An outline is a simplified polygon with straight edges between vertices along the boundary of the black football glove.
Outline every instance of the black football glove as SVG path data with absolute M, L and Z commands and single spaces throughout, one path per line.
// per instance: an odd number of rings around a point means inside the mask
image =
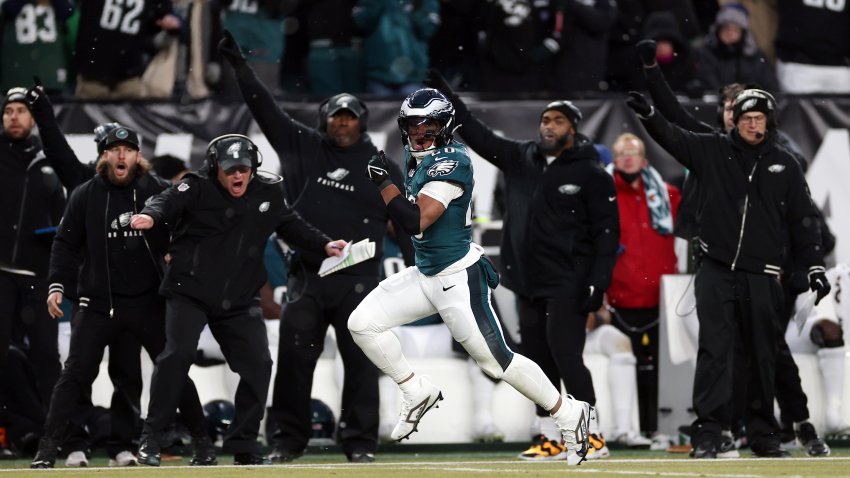
M 218 52 L 234 67 L 245 63 L 246 61 L 245 57 L 239 45 L 229 30 L 223 29 L 223 36 L 218 45 Z
M 596 287 L 591 285 L 586 288 L 587 295 L 581 307 L 580 312 L 586 314 L 598 311 L 602 306 L 605 291 Z
M 636 45 L 636 47 L 639 56 L 642 62 L 645 67 L 651 67 L 656 65 L 656 48 L 657 46 L 655 40 L 640 40 Z
M 645 117 L 649 116 L 652 112 L 652 108 L 645 96 L 638 92 L 630 91 L 628 94 L 629 98 L 626 99 L 626 104 L 640 116 Z
M 373 183 L 377 186 L 379 191 L 381 191 L 392 184 L 388 170 L 389 166 L 384 151 L 382 150 L 377 154 L 372 156 L 368 162 L 366 174 Z
M 438 90 L 451 100 L 455 97 L 455 94 L 445 77 L 435 68 L 429 68 L 423 83 L 427 86 Z
M 39 76 L 33 76 L 34 85 L 27 90 L 26 96 L 27 102 L 31 105 L 36 104 L 39 100 L 45 96 L 43 84 Z
M 815 270 L 810 272 L 809 273 L 809 282 L 811 290 L 816 293 L 815 306 L 830 292 L 831 288 L 825 273 L 821 270 Z

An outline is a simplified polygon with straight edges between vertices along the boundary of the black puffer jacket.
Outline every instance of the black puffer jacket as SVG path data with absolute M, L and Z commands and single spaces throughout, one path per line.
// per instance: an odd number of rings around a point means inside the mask
M 41 143 L 38 137 L 32 136 L 23 140 L 15 140 L 0 132 L 0 269 L 15 271 L 26 271 L 42 278 L 46 277 L 52 240 L 65 206 L 65 194 L 58 177 L 41 152 Z

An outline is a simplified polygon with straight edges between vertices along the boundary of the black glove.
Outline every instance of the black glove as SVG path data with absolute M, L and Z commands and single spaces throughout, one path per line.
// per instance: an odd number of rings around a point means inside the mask
M 218 45 L 218 52 L 234 67 L 245 63 L 246 61 L 245 57 L 239 45 L 229 30 L 225 29 L 223 31 L 223 36 Z
M 379 191 L 380 191 L 392 184 L 388 170 L 389 168 L 385 153 L 384 153 L 383 149 L 371 157 L 368 163 L 366 173 L 370 180 L 377 186 Z
M 657 46 L 655 40 L 640 40 L 636 45 L 636 47 L 639 56 L 642 62 L 645 67 L 651 67 L 656 65 L 656 48 Z
M 604 290 L 596 288 L 597 287 L 591 285 L 586 288 L 587 294 L 584 302 L 581 307 L 580 312 L 587 314 L 598 310 L 603 306 Z
M 652 108 L 644 95 L 635 91 L 631 91 L 627 94 L 630 96 L 626 100 L 626 104 L 639 115 L 643 117 L 649 116 L 652 112 Z
M 29 104 L 32 105 L 36 104 L 41 98 L 45 97 L 44 89 L 43 84 L 39 76 L 33 76 L 34 85 L 28 89 L 26 94 L 26 98 Z
M 423 83 L 427 86 L 438 90 L 448 98 L 453 101 L 456 95 L 455 94 L 445 77 L 435 68 L 429 68 Z
M 827 278 L 823 271 L 818 270 L 816 271 L 809 272 L 809 282 L 811 290 L 816 293 L 815 306 L 830 292 L 831 288 Z

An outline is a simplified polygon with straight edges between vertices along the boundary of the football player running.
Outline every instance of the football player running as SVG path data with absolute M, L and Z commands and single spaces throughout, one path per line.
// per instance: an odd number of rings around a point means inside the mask
M 415 432 L 422 416 L 443 398 L 440 389 L 414 372 L 404 356 L 399 340 L 389 329 L 436 313 L 440 314 L 454 337 L 489 376 L 503 380 L 550 413 L 558 425 L 567 449 L 567 464 L 576 465 L 583 461 L 588 448 L 588 423 L 591 405 L 559 393 L 535 362 L 511 350 L 506 344 L 491 302 L 491 290 L 498 285 L 498 274 L 480 246 L 471 241 L 471 201 L 473 186 L 472 162 L 463 144 L 453 141 L 454 107 L 439 90 L 427 88 L 412 93 L 403 102 L 398 119 L 406 160 L 405 196 L 390 180 L 387 161 L 382 152 L 372 157 L 366 172 L 380 191 L 390 216 L 414 238 L 415 265 L 387 278 L 362 301 L 349 318 L 348 327 L 354 340 L 377 367 L 399 384 L 403 397 L 400 417 L 390 437 L 400 441 Z

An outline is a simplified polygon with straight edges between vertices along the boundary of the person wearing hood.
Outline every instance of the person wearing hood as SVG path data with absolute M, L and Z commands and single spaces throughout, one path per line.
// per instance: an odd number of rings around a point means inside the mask
M 831 290 L 825 272 L 818 213 L 810 196 L 803 172 L 793 155 L 777 145 L 776 135 L 776 101 L 769 92 L 751 87 L 740 92 L 732 103 L 734 128 L 727 133 L 694 133 L 672 124 L 652 107 L 642 94 L 631 91 L 626 102 L 637 114 L 653 139 L 698 177 L 704 194 L 712 200 L 703 202 L 697 223 L 701 256 L 695 280 L 696 305 L 700 328 L 699 344 L 693 392 L 693 406 L 696 416 L 691 435 L 694 458 L 716 458 L 720 452 L 721 432 L 731 421 L 731 408 L 736 355 L 733 350 L 739 338 L 744 347 L 747 400 L 744 414 L 749 444 L 754 455 L 760 457 L 786 457 L 791 455 L 780 447 L 777 422 L 774 413 L 776 359 L 779 335 L 775 332 L 784 308 L 784 295 L 780 279 L 788 252 L 807 270 L 809 286 L 820 301 Z
M 705 54 L 703 50 L 691 47 L 683 37 L 678 24 L 671 12 L 659 11 L 651 14 L 647 17 L 644 26 L 644 39 L 654 40 L 656 44 L 656 59 L 674 91 L 686 93 L 689 97 L 700 97 L 707 91 L 713 92 L 720 86 L 720 82 L 715 72 L 716 68 L 712 57 Z
M 0 133 L 0 240 L 0 334 L 0 367 L 4 367 L 12 337 L 12 327 L 28 340 L 27 355 L 32 366 L 37 370 L 36 384 L 41 402 L 39 406 L 46 411 L 54 385 L 59 377 L 61 368 L 58 345 L 58 325 L 49 315 L 44 305 L 47 298 L 46 279 L 53 235 L 64 210 L 66 197 L 60 179 L 43 152 L 40 138 L 33 134 L 35 123 L 27 96 L 27 88 L 17 87 L 9 90 L 3 98 L 2 119 L 3 129 Z
M 291 207 L 311 223 L 332 236 L 355 240 L 367 238 L 376 244 L 375 257 L 325 277 L 317 275 L 324 256 L 296 247 L 289 265 L 288 299 L 281 315 L 278 356 L 270 418 L 274 435 L 269 439 L 274 448 L 269 458 L 277 462 L 293 461 L 304 453 L 311 435 L 310 391 L 314 373 L 329 325 L 334 327 L 345 373 L 340 424 L 339 441 L 349 461 L 373 462 L 378 442 L 379 412 L 378 371 L 353 341 L 347 330 L 347 319 L 358 304 L 378 284 L 383 241 L 390 219 L 380 195 L 361 172 L 377 149 L 366 132 L 368 116 L 367 105 L 354 95 L 342 92 L 320 103 L 318 126 L 310 127 L 294 120 L 276 104 L 272 95 L 245 61 L 240 48 L 228 31 L 218 49 L 234 67 L 239 87 L 250 111 L 281 160 L 286 194 Z M 413 251 L 410 240 L 401 227 L 394 227 L 408 263 L 412 264 Z M 391 172 L 394 182 L 402 185 L 402 173 L 392 161 Z
M 748 12 L 741 4 L 727 4 L 720 8 L 705 40 L 704 47 L 706 53 L 712 56 L 716 64 L 716 71 L 711 73 L 713 79 L 715 75 L 719 76 L 720 84 L 742 83 L 747 84 L 757 84 L 769 91 L 778 91 L 778 83 L 774 70 L 762 51 L 758 47 L 750 32 Z
M 537 291 L 532 276 L 540 272 L 530 261 L 531 250 L 539 247 L 532 236 L 532 217 L 543 227 L 546 220 L 536 204 L 543 177 L 559 155 L 577 152 L 576 144 L 581 143 L 581 152 L 596 162 L 586 162 L 595 179 L 610 189 L 610 194 L 602 199 L 608 207 L 608 198 L 616 195 L 611 178 L 602 168 L 597 151 L 586 137 L 576 134 L 575 130 L 581 118 L 580 110 L 569 101 L 554 101 L 544 107 L 539 120 L 539 137 L 535 140 L 517 140 L 501 136 L 471 113 L 463 101 L 438 71 L 431 69 L 425 82 L 445 94 L 455 107 L 459 134 L 470 148 L 501 171 L 505 182 L 505 203 L 500 254 L 502 284 L 516 296 L 521 337 L 520 351 L 539 364 L 553 383 L 561 383 L 560 369 L 571 375 L 569 392 L 578 399 L 594 404 L 594 391 L 590 376 L 582 362 L 585 317 L 550 321 L 542 317 L 546 312 L 535 296 Z M 558 438 L 557 428 L 546 410 L 538 406 L 536 413 L 540 420 L 540 429 L 532 444 L 520 457 L 531 460 L 562 460 L 565 450 Z M 591 460 L 605 445 L 598 428 L 598 420 L 591 420 L 590 427 L 592 449 L 587 455 Z M 604 214 L 614 214 L 612 231 L 618 230 L 617 205 L 612 202 Z M 610 245 L 610 269 L 613 269 L 618 237 Z M 571 366 L 559 367 L 566 361 L 580 364 L 580 370 L 573 371 Z M 557 266 L 549 265 L 545 258 L 541 258 L 546 270 Z M 581 191 L 581 196 L 595 193 L 597 189 Z M 606 287 L 607 283 L 603 279 L 599 285 Z M 601 306 L 601 292 L 597 297 Z M 556 214 L 553 210 L 544 214 Z

